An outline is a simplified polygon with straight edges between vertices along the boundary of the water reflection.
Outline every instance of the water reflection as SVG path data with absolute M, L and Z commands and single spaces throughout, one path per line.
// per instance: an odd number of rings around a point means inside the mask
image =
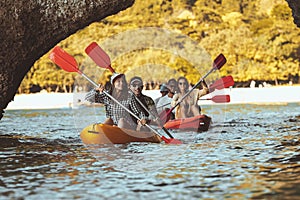
M 215 120 L 210 130 L 200 134 L 175 131 L 172 135 L 185 142 L 181 146 L 161 144 L 134 143 L 123 145 L 83 145 L 79 138 L 78 127 L 74 127 L 73 114 L 69 111 L 64 110 L 34 111 L 15 111 L 6 113 L 6 117 L 1 122 L 0 133 L 0 194 L 3 199 L 35 199 L 39 198 L 48 199 L 87 199 L 96 198 L 103 199 L 107 198 L 114 199 L 206 199 L 295 199 L 299 196 L 300 156 L 299 150 L 300 110 L 298 104 L 286 105 L 233 105 L 227 106 L 227 115 L 225 121 Z M 84 123 L 89 123 L 95 119 L 94 111 L 87 109 L 77 111 L 86 118 Z M 220 112 L 210 107 L 205 110 L 212 112 Z M 20 126 L 16 126 L 20 121 L 25 122 Z

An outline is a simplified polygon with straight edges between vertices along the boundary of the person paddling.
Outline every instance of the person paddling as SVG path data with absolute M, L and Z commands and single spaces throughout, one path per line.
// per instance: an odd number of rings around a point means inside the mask
M 166 86 L 168 90 L 168 91 L 167 95 L 165 95 L 156 100 L 156 107 L 158 112 L 161 119 L 164 119 L 164 117 L 169 110 L 171 105 L 172 99 L 174 95 L 177 91 L 177 83 L 176 79 L 173 78 L 169 79 Z M 175 119 L 175 111 L 169 113 L 167 117 L 163 123 L 164 123 L 169 120 Z
M 205 81 L 204 80 L 201 84 L 202 88 L 201 90 L 197 89 L 195 89 L 178 105 L 175 109 L 175 119 L 192 117 L 199 115 L 200 115 L 201 109 L 201 108 L 198 104 L 198 99 L 203 96 L 209 93 L 209 90 L 207 85 Z M 184 77 L 179 77 L 177 81 L 178 89 L 178 93 L 175 94 L 171 103 L 171 106 L 175 106 L 180 99 L 189 91 L 189 84 L 188 80 Z
M 169 91 L 170 91 L 166 84 L 161 84 L 160 89 L 161 96 L 155 99 L 154 101 L 156 105 L 157 105 L 157 104 L 160 100 L 162 98 L 167 95 L 168 95 Z
M 140 105 L 140 108 L 143 113 L 146 117 L 144 122 L 142 123 L 146 123 L 148 124 L 151 122 L 155 124 L 156 124 L 156 122 L 158 114 L 156 108 L 155 103 L 152 98 L 142 93 L 143 87 L 143 82 L 141 77 L 135 76 L 130 79 L 129 86 L 130 89 L 137 99 L 138 102 L 144 105 Z M 138 125 L 137 129 L 141 129 L 141 124 L 138 124 Z
M 104 123 L 112 125 L 116 125 L 121 128 L 132 129 L 136 130 L 138 122 L 124 109 L 120 105 L 115 102 L 103 92 L 104 88 L 103 86 L 99 86 L 99 87 L 89 92 L 86 96 L 86 100 L 92 102 L 103 103 L 106 108 L 106 115 L 107 119 Z M 139 105 L 133 95 L 129 93 L 125 75 L 124 74 L 114 73 L 111 77 L 111 81 L 112 87 L 111 96 L 113 97 L 124 106 L 126 107 L 141 119 L 140 123 L 145 124 L 146 120 L 145 121 L 146 116 L 141 110 Z
M 177 82 L 176 79 L 172 78 L 168 80 L 167 87 L 168 85 L 169 91 L 168 96 L 171 98 L 173 98 L 174 94 L 178 92 Z

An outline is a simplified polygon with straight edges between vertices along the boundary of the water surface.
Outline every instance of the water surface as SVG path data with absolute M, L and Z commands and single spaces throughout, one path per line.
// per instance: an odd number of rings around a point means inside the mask
M 0 156 L 0 199 L 154 199 L 297 199 L 300 195 L 300 152 L 299 148 L 300 118 L 300 107 L 299 103 L 275 105 L 247 105 L 203 106 L 203 111 L 212 117 L 213 123 L 209 131 L 202 133 L 171 131 L 175 138 L 182 140 L 184 144 L 178 145 L 139 143 L 134 143 L 122 145 L 99 145 L 87 146 L 82 143 L 79 137 L 80 130 L 89 124 L 100 121 L 104 119 L 104 112 L 102 107 L 81 108 L 74 110 L 32 110 L 6 111 L 4 117 L 0 122 L 1 151 Z

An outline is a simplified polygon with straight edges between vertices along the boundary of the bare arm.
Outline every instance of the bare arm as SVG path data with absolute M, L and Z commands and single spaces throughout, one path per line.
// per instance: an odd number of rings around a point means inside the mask
M 176 93 L 173 97 L 171 104 L 172 107 L 174 107 L 177 103 L 179 99 L 179 95 L 177 94 Z
M 202 88 L 199 92 L 199 94 L 198 99 L 203 96 L 209 93 L 209 90 L 206 82 L 205 81 L 204 79 L 201 83 Z
M 92 103 L 104 103 L 104 98 L 105 94 L 103 92 L 104 88 L 103 86 L 99 86 L 99 87 L 90 91 L 86 94 L 85 99 L 86 100 Z

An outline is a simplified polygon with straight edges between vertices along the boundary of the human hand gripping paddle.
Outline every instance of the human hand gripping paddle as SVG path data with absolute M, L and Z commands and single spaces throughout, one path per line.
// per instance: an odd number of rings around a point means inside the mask
M 210 93 L 214 92 L 216 89 L 219 90 L 226 88 L 228 88 L 234 85 L 234 81 L 232 76 L 230 74 L 229 76 L 223 77 L 222 78 L 217 80 L 212 84 L 208 87 Z M 211 98 L 205 99 L 200 99 L 203 100 L 210 100 L 214 102 L 215 103 L 225 103 L 230 102 L 230 97 L 229 95 L 217 95 Z M 172 103 L 167 103 L 165 104 L 158 107 L 159 108 L 161 108 L 169 105 Z M 229 98 L 227 97 L 229 96 Z
M 213 63 L 213 67 L 210 70 L 210 71 L 205 74 L 190 90 L 183 96 L 181 98 L 173 107 L 166 112 L 164 116 L 162 116 L 162 120 L 166 120 L 173 110 L 189 95 L 193 90 L 199 86 L 208 75 L 217 70 L 221 69 L 221 68 L 226 62 L 227 61 L 224 55 L 223 54 L 219 54 L 215 59 Z M 211 100 L 213 99 L 212 97 Z
M 107 54 L 96 42 L 92 42 L 88 47 L 86 47 L 85 51 L 89 56 L 99 67 L 108 69 L 113 73 L 115 73 L 115 70 L 111 67 L 111 63 L 110 58 Z M 194 89 L 199 86 L 200 83 L 212 72 L 216 70 L 221 68 L 226 62 L 226 59 L 223 54 L 221 54 L 214 60 L 214 64 L 212 69 L 203 77 L 200 80 L 179 102 L 179 103 Z M 232 76 L 228 76 L 214 82 L 213 84 L 209 86 L 209 91 L 212 92 L 216 89 L 221 89 L 229 87 L 234 85 L 234 82 Z M 230 99 L 229 95 L 219 95 L 205 100 L 210 100 L 216 103 L 225 103 L 230 101 Z M 168 111 L 165 115 L 161 117 L 161 121 L 165 121 L 172 111 L 177 105 L 176 104 L 173 108 Z M 142 102 L 140 102 L 138 98 L 136 98 L 139 103 L 149 114 L 153 116 L 153 112 L 152 114 L 147 108 L 146 109 Z M 167 130 L 167 129 L 160 125 L 164 131 L 168 134 L 169 137 L 173 138 L 173 137 Z M 201 99 L 204 100 L 206 99 Z
M 113 73 L 115 73 L 115 71 L 111 66 L 111 62 L 110 58 L 106 52 L 95 42 L 93 42 L 88 46 L 86 47 L 85 51 L 89 56 L 99 67 L 108 69 Z M 155 118 L 159 118 L 159 116 L 156 116 L 146 108 L 146 106 L 134 95 L 135 98 L 142 107 L 147 111 L 149 115 L 153 116 Z M 175 140 L 174 138 L 169 131 L 158 122 L 160 124 L 158 124 L 162 129 L 171 139 Z M 176 141 L 179 142 L 181 141 Z
M 86 75 L 81 71 L 79 70 L 77 62 L 74 57 L 73 57 L 66 52 L 58 46 L 56 46 L 51 52 L 49 57 L 53 62 L 64 70 L 68 72 L 76 72 L 85 78 L 93 85 L 98 88 L 100 86 L 92 80 Z M 162 140 L 169 144 L 179 144 L 183 143 L 179 140 L 171 138 L 172 139 L 164 138 L 166 137 L 160 135 L 157 131 L 150 126 L 146 124 L 147 127 L 156 134 L 160 136 Z M 110 98 L 118 104 L 129 113 L 138 120 L 142 120 L 137 116 L 133 113 L 133 112 L 123 105 L 117 100 L 104 90 L 103 92 Z

